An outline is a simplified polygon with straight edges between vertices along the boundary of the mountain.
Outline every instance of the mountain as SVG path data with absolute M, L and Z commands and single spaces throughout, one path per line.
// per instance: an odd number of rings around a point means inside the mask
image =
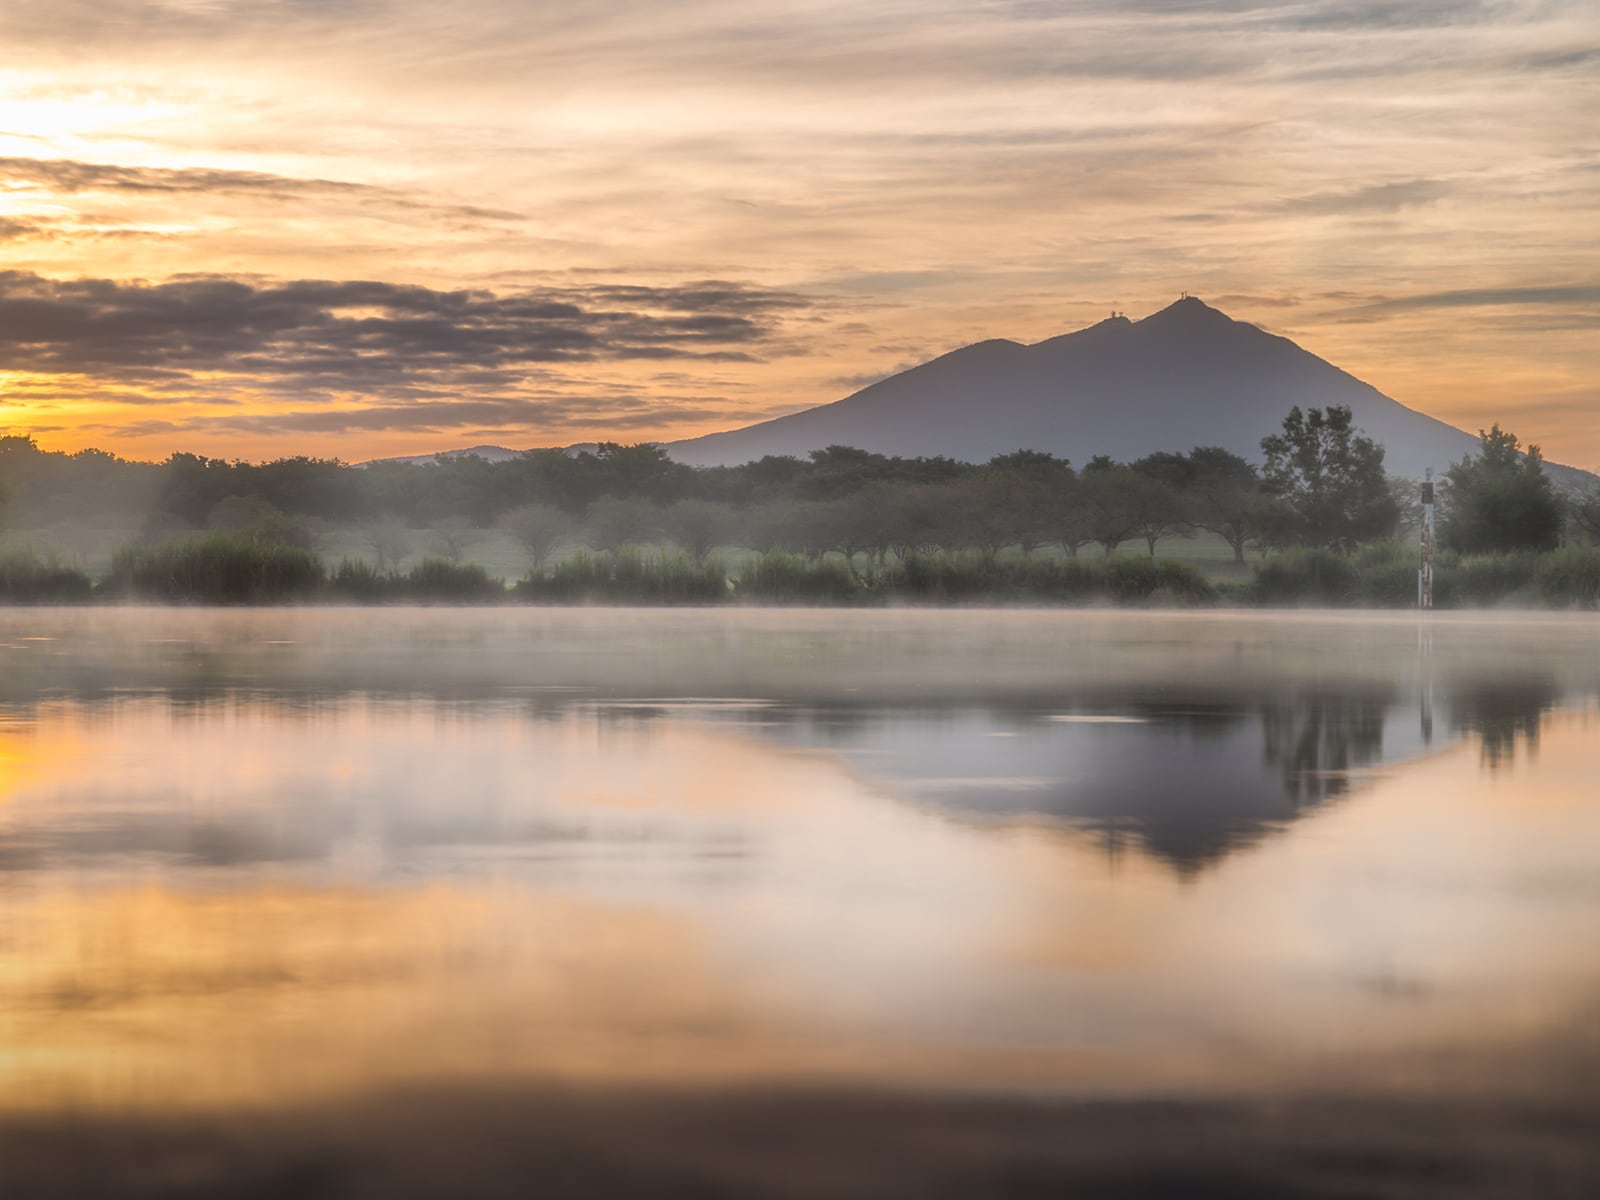
M 1299 346 L 1187 297 L 1137 322 L 1118 315 L 1084 329 L 1026 346 L 1006 339 L 975 343 L 870 385 L 843 400 L 740 429 L 673 443 L 666 448 L 675 460 L 694 465 L 734 465 L 769 455 L 798 455 L 836 443 L 902 457 L 941 456 L 976 462 L 1019 449 L 1049 451 L 1081 464 L 1098 453 L 1126 462 L 1156 451 L 1185 452 L 1198 445 L 1219 445 L 1258 462 L 1260 438 L 1277 431 L 1290 407 L 1349 406 L 1359 427 L 1387 448 L 1386 466 L 1392 473 L 1419 477 L 1429 465 L 1437 472 L 1478 448 L 1478 438 L 1404 406 Z
M 356 464 L 363 467 L 372 465 L 385 464 L 434 465 L 441 459 L 478 457 L 490 462 L 499 462 L 521 457 L 523 452 L 495 445 L 481 445 L 473 447 L 446 451 L 430 454 L 384 458 Z

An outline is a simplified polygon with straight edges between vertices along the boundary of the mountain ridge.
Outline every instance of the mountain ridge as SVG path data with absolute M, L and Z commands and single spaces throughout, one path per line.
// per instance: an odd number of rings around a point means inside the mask
M 1045 450 L 1080 463 L 1099 453 L 1124 462 L 1158 451 L 1186 452 L 1198 445 L 1219 445 L 1258 462 L 1260 438 L 1278 430 L 1290 407 L 1350 406 L 1357 426 L 1385 446 L 1387 468 L 1397 474 L 1420 476 L 1428 466 L 1439 472 L 1478 448 L 1478 437 L 1403 405 L 1297 344 L 1187 296 L 1137 321 L 1116 314 L 1092 325 L 1028 344 L 1000 338 L 968 344 L 867 386 L 840 400 L 746 427 L 666 444 L 672 458 L 693 465 L 733 465 L 771 454 L 800 455 L 835 443 L 903 457 L 940 455 L 975 462 L 1018 449 Z
M 1261 438 L 1279 431 L 1290 408 L 1348 406 L 1358 427 L 1385 447 L 1388 471 L 1418 479 L 1429 466 L 1438 474 L 1479 449 L 1479 437 L 1405 406 L 1288 338 L 1240 321 L 1190 295 L 1136 321 L 1121 314 L 1029 344 L 997 337 L 960 346 L 875 382 L 839 400 L 741 428 L 660 444 L 674 460 L 696 466 L 738 465 L 769 455 L 805 455 L 833 444 L 899 457 L 948 457 L 976 463 L 1020 449 L 1047 451 L 1080 465 L 1099 453 L 1127 462 L 1158 451 L 1185 453 L 1197 446 L 1217 445 L 1259 463 Z M 431 454 L 372 460 L 376 463 L 420 463 L 477 455 L 493 462 L 516 457 L 525 451 L 486 445 Z M 1558 483 L 1594 479 L 1578 468 L 1546 463 Z M 594 446 L 586 443 L 560 448 L 571 454 Z

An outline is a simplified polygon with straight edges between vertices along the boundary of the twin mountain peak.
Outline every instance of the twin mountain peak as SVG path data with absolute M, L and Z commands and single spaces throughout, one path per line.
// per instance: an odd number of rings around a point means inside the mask
M 1477 449 L 1477 438 L 1398 403 L 1289 340 L 1236 320 L 1193 297 L 1186 297 L 1138 321 L 1117 314 L 1083 329 L 1030 344 L 998 339 L 972 344 L 870 385 L 843 400 L 737 430 L 674 443 L 667 447 L 674 459 L 696 465 L 737 464 L 769 454 L 802 454 L 833 443 L 905 457 L 941 455 L 974 462 L 1019 449 L 1045 450 L 1080 464 L 1101 453 L 1126 462 L 1156 452 L 1216 445 L 1258 461 L 1260 438 L 1278 430 L 1290 407 L 1348 406 L 1357 425 L 1387 448 L 1386 465 L 1392 473 L 1419 476 L 1428 465 L 1439 469 Z
M 1197 446 L 1219 446 L 1259 462 L 1261 438 L 1279 430 L 1289 408 L 1347 406 L 1356 425 L 1386 448 L 1386 467 L 1391 473 L 1419 478 L 1428 466 L 1438 471 L 1478 449 L 1478 438 L 1399 403 L 1290 341 L 1187 296 L 1137 322 L 1117 313 L 1093 325 L 1031 344 L 995 339 L 974 343 L 871 384 L 844 399 L 754 425 L 665 445 L 674 460 L 697 466 L 736 465 L 771 455 L 800 456 L 830 445 L 845 445 L 896 457 L 941 456 L 978 463 L 1020 449 L 1047 451 L 1080 465 L 1099 453 L 1127 462 L 1157 451 L 1185 452 Z M 513 456 L 498 446 L 464 451 L 492 458 Z

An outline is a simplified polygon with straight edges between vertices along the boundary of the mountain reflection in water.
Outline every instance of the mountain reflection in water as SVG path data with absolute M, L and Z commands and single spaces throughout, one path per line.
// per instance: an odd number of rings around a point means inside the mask
M 1600 651 L 1592 623 L 1558 618 L 1403 619 L 1050 613 L 166 613 L 131 611 L 0 615 L 0 1191 L 7 1195 L 347 1195 L 696 1194 L 1053 1194 L 1070 1182 L 1097 1194 L 1587 1195 L 1600 1049 L 1600 800 Z

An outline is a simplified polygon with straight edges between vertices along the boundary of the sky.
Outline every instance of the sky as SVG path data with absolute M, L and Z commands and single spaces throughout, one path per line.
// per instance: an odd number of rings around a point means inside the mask
M 5 0 L 0 23 L 0 432 L 30 434 L 47 450 L 94 447 L 149 460 L 180 450 L 230 458 L 313 454 L 352 461 L 485 443 L 528 446 L 687 438 L 838 399 L 876 379 L 977 339 L 1036 341 L 1123 311 L 1137 319 L 1186 293 L 1295 341 L 1406 404 L 1473 432 L 1496 421 L 1559 462 L 1600 467 L 1600 11 L 1591 0 L 1062 0 L 594 0 L 581 4 L 518 0 Z

